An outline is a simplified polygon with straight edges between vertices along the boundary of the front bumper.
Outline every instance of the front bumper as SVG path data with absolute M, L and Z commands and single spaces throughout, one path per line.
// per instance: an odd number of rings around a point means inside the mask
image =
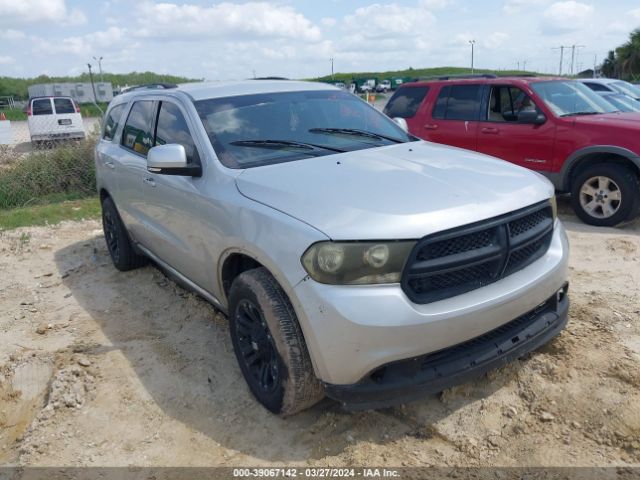
M 495 329 L 532 310 L 555 294 L 567 281 L 569 248 L 567 238 L 561 222 L 557 221 L 549 248 L 545 255 L 530 265 L 494 283 L 457 296 L 422 305 L 412 303 L 398 285 L 345 286 L 323 285 L 308 278 L 296 285 L 289 293 L 300 323 L 317 377 L 326 384 L 339 385 L 350 385 L 358 383 L 381 366 L 442 350 L 480 336 Z
M 340 402 L 349 410 L 360 410 L 387 407 L 415 400 L 429 393 L 435 393 L 470 380 L 520 357 L 546 343 L 561 332 L 567 322 L 569 302 L 567 295 L 567 284 L 545 302 L 531 311 L 492 331 L 463 343 L 437 352 L 393 363 L 379 368 L 361 382 L 350 385 L 339 385 L 325 384 L 325 391 L 328 396 Z

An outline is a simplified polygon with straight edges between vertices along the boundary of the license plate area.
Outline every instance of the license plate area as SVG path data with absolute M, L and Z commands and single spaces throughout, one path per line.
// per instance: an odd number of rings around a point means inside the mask
M 67 126 L 72 124 L 72 120 L 70 119 L 60 119 L 59 121 L 58 119 L 58 124 L 62 126 Z

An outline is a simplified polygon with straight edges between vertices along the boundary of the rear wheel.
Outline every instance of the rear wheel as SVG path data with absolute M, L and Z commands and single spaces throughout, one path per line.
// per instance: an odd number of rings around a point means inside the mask
M 141 255 L 136 252 L 112 199 L 109 196 L 102 201 L 102 217 L 103 229 L 106 242 L 113 264 L 119 270 L 126 271 L 140 267 L 144 265 L 148 262 L 147 258 Z
M 229 320 L 231 337 L 235 353 L 244 377 L 252 393 L 260 403 L 273 413 L 288 415 L 296 413 L 313 405 L 324 397 L 323 387 L 315 376 L 305 342 L 293 308 L 287 296 L 271 274 L 265 268 L 258 268 L 241 273 L 234 281 L 229 294 Z
M 588 168 L 578 174 L 572 186 L 571 199 L 573 208 L 577 216 L 587 224 L 599 226 L 614 226 L 632 218 L 637 214 L 640 203 L 640 183 L 637 175 L 629 169 L 621 165 L 613 164 L 598 164 Z

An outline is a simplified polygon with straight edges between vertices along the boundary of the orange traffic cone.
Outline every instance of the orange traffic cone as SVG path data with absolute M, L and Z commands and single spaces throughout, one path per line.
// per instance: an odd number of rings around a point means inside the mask
M 6 116 L 4 112 L 0 112 L 0 121 L 7 121 Z

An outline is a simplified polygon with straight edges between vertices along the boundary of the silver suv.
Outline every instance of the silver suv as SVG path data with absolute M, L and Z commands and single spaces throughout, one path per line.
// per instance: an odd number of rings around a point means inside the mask
M 567 321 L 567 237 L 557 217 L 553 186 L 541 176 L 511 164 L 468 151 L 417 140 L 397 124 L 349 92 L 324 84 L 287 81 L 253 80 L 243 82 L 188 85 L 137 90 L 114 98 L 107 112 L 102 137 L 96 148 L 97 185 L 102 203 L 105 238 L 115 267 L 125 271 L 142 265 L 149 259 L 228 315 L 232 343 L 244 377 L 256 399 L 272 412 L 290 415 L 314 404 L 326 395 L 353 409 L 377 408 L 405 402 L 468 380 L 540 346 L 559 333 Z

